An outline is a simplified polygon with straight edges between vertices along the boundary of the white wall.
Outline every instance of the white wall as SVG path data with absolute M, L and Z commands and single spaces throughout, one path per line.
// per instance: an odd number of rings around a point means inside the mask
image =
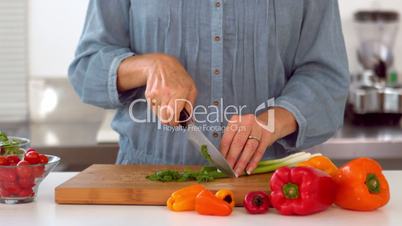
M 30 18 L 29 23 L 30 29 L 29 48 L 30 66 L 30 74 L 34 77 L 43 77 L 66 76 L 67 72 L 67 68 L 72 59 L 77 42 L 81 32 L 88 2 L 88 0 L 30 0 Z M 380 7 L 383 9 L 392 9 L 397 10 L 402 13 L 402 0 L 339 0 L 341 13 L 351 69 L 353 71 L 357 69 L 357 64 L 355 52 L 357 40 L 353 24 L 353 13 L 359 9 L 369 9 L 375 7 Z M 402 71 L 402 34 L 400 34 L 396 42 L 396 68 Z
M 30 0 L 29 13 L 29 59 L 30 75 L 33 77 L 58 77 L 67 75 L 67 68 L 73 57 L 76 45 L 80 36 L 88 4 L 88 0 Z

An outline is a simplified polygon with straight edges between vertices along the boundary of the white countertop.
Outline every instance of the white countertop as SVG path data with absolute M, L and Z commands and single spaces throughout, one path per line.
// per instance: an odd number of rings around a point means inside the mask
M 305 225 L 314 226 L 349 225 L 376 226 L 380 225 L 382 226 L 391 225 L 398 226 L 402 225 L 402 171 L 386 171 L 385 174 L 390 184 L 391 190 L 391 200 L 389 204 L 383 208 L 372 212 L 360 212 L 348 211 L 333 207 L 326 211 L 314 215 L 299 217 L 301 216 L 284 216 L 277 214 L 272 208 L 268 214 L 258 215 L 248 215 L 243 208 L 236 208 L 230 217 L 224 217 L 202 216 L 194 212 L 185 212 L 177 213 L 169 211 L 164 207 L 142 206 L 92 205 L 59 205 L 54 202 L 54 188 L 58 185 L 75 175 L 77 173 L 51 173 L 41 184 L 37 200 L 32 203 L 26 204 L 10 205 L 0 204 L 0 225 L 25 226 L 78 226 L 82 225 L 89 226 L 126 226 L 148 225 L 181 226 L 206 226 L 217 225 L 221 226 L 230 225 L 250 225 L 279 226 L 294 225 L 301 226 Z

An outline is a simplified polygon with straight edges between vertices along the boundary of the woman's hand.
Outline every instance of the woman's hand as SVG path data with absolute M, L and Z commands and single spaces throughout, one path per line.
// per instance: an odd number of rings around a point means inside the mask
M 146 54 L 138 56 L 134 56 L 122 62 L 119 68 L 118 75 L 118 85 L 119 91 L 124 91 L 146 85 L 145 96 L 148 102 L 152 104 L 152 110 L 158 117 L 163 125 L 178 126 L 180 113 L 185 107 L 190 114 L 195 102 L 197 94 L 197 90 L 194 82 L 191 77 L 176 58 L 165 54 L 154 53 L 156 54 Z
M 268 110 L 257 117 L 253 114 L 243 115 L 235 115 L 231 117 L 226 128 L 225 129 L 220 148 L 221 152 L 235 171 L 237 176 L 242 175 L 245 169 L 249 175 L 256 167 L 258 163 L 262 158 L 267 148 L 279 139 L 293 133 L 297 128 L 297 124 L 293 114 L 282 108 L 274 108 L 270 110 L 276 111 L 274 119 L 269 119 L 270 120 L 274 120 L 274 130 L 269 132 L 266 126 L 268 121 Z

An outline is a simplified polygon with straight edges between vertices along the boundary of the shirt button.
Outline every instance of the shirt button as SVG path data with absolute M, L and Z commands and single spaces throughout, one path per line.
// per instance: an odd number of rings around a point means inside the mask
M 219 104 L 219 101 L 213 101 L 213 105 L 216 106 L 220 105 Z
M 218 138 L 219 136 L 220 135 L 216 132 L 212 132 L 214 133 L 212 134 L 214 138 Z
M 219 75 L 220 74 L 220 70 L 219 69 L 215 69 L 214 72 L 215 75 Z
M 218 42 L 221 40 L 221 37 L 219 36 L 215 36 L 214 39 L 217 43 Z
M 216 2 L 215 6 L 218 8 L 222 5 L 221 4 L 220 2 Z

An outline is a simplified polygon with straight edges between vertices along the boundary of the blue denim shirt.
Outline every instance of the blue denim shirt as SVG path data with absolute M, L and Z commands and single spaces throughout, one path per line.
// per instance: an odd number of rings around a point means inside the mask
M 89 6 L 83 32 L 77 49 L 75 58 L 69 69 L 69 78 L 71 83 L 83 102 L 104 108 L 118 109 L 111 127 L 120 134 L 120 149 L 117 162 L 122 164 L 133 163 L 196 164 L 205 162 L 195 147 L 188 143 L 185 131 L 170 131 L 156 122 L 141 123 L 133 121 L 130 116 L 134 115 L 138 118 L 145 118 L 147 114 L 147 105 L 142 102 L 129 106 L 134 101 L 144 98 L 144 86 L 124 93 L 118 93 L 116 86 L 116 72 L 120 63 L 127 57 L 153 52 L 160 52 L 176 56 L 193 78 L 199 91 L 196 103 L 200 105 L 245 106 L 241 114 L 255 113 L 256 108 L 271 98 L 275 98 L 275 106 L 280 106 L 294 114 L 298 124 L 298 131 L 278 141 L 268 148 L 265 158 L 277 157 L 322 143 L 333 135 L 343 122 L 343 113 L 348 90 L 349 80 L 347 61 L 338 9 L 337 0 L 133 0 L 91 0 Z M 215 145 L 219 146 L 222 130 L 204 130 L 204 132 Z M 204 125 L 220 129 L 227 122 L 217 117 Z

